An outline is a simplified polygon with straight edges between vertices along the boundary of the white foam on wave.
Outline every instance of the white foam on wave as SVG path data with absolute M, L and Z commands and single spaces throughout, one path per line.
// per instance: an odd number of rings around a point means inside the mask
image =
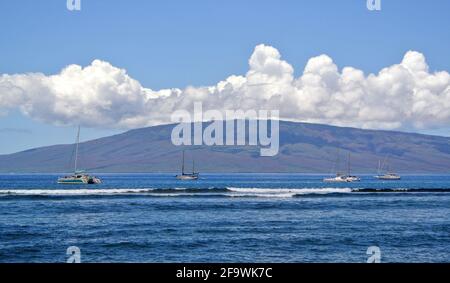
M 342 193 L 349 193 L 353 190 L 349 188 L 268 188 L 242 188 L 230 187 L 225 190 L 221 189 L 208 189 L 206 193 L 204 189 L 199 189 L 198 193 L 193 189 L 180 188 L 162 189 L 151 188 L 129 189 L 66 189 L 62 190 L 48 189 L 24 189 L 0 190 L 0 196 L 12 195 L 23 196 L 81 196 L 110 195 L 133 195 L 140 194 L 148 196 L 168 197 L 185 196 L 216 196 L 239 197 L 251 197 L 274 198 L 290 198 L 298 195 L 319 194 Z
M 273 195 L 277 194 L 286 195 L 290 194 L 291 195 L 318 194 L 342 193 L 348 193 L 352 192 L 352 188 L 293 188 L 295 189 L 287 188 L 239 188 L 230 187 L 228 190 L 239 193 L 260 194 L 269 194 Z
M 148 193 L 154 191 L 154 189 L 72 189 L 62 190 L 40 189 L 18 189 L 14 190 L 0 190 L 0 195 L 9 195 L 40 196 L 38 195 L 44 196 L 48 195 L 49 196 L 57 195 L 66 196 L 89 195 L 106 195 L 125 194 Z
M 249 197 L 268 198 L 291 198 L 295 196 L 296 195 L 292 193 L 288 193 L 280 194 L 282 193 L 276 194 L 272 194 L 266 193 L 260 194 L 256 193 L 250 194 L 252 193 L 229 193 L 225 195 L 231 197 Z

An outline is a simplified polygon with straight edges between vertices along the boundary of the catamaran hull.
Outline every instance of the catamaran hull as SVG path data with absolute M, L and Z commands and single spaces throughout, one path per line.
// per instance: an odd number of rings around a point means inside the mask
M 335 183 L 342 182 L 348 182 L 347 180 L 343 179 L 337 179 L 331 178 L 333 179 L 323 179 L 324 182 L 337 182 Z
M 80 178 L 70 177 L 62 178 L 58 179 L 58 184 L 100 184 L 101 182 L 100 178 L 88 176 L 84 176 Z
M 77 180 L 58 180 L 58 184 L 88 184 L 88 182 L 87 181 Z
M 327 178 L 323 179 L 324 182 L 337 182 L 335 183 L 344 182 L 359 182 L 360 180 L 361 179 L 355 176 L 347 176 L 349 177 L 341 176 L 343 177 Z
M 322 181 L 332 183 L 345 183 L 354 182 L 358 182 L 361 180 L 329 180 L 325 179 Z
M 401 177 L 399 176 L 393 177 L 395 176 L 376 176 L 374 177 L 380 180 L 401 180 Z
M 192 176 L 184 175 L 183 175 L 176 176 L 176 179 L 181 180 L 198 180 L 198 176 Z
M 101 180 L 98 178 L 92 177 L 94 178 L 89 179 L 88 184 L 101 184 Z

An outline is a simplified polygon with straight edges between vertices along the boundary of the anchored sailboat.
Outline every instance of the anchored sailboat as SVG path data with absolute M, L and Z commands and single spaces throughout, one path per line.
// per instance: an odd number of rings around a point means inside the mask
M 360 181 L 360 178 L 356 176 L 350 174 L 350 153 L 348 154 L 347 167 L 347 174 L 343 174 L 338 172 L 338 169 L 335 177 L 325 178 L 322 180 L 325 182 L 355 182 Z M 339 167 L 339 150 L 337 155 L 338 155 L 336 163 L 337 170 Z
M 378 166 L 377 175 L 374 177 L 381 180 L 399 180 L 402 178 L 397 173 L 391 172 L 389 168 L 389 164 L 387 162 L 387 155 L 386 157 L 383 162 L 382 164 L 380 160 L 379 159 Z M 386 172 L 382 174 L 381 172 L 382 172 L 385 166 L 386 163 L 387 165 L 387 170 Z
M 195 163 L 193 159 L 192 169 L 192 173 L 185 173 L 185 152 L 183 149 L 182 160 L 182 171 L 181 175 L 177 175 L 176 178 L 179 180 L 197 180 L 199 177 L 199 173 L 197 172 L 195 172 Z
M 58 183 L 61 184 L 100 184 L 101 180 L 95 176 L 91 176 L 84 172 L 85 171 L 79 170 L 77 169 L 78 155 L 79 142 L 80 132 L 80 126 L 78 126 L 78 129 L 75 150 L 74 172 L 74 175 L 70 175 L 58 178 Z

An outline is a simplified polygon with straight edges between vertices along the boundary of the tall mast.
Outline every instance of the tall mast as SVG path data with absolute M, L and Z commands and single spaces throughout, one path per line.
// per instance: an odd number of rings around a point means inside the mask
M 79 144 L 80 130 L 80 125 L 78 125 L 78 129 L 76 143 L 75 157 L 74 172 L 75 174 L 77 171 L 77 167 L 78 151 Z
M 381 166 L 380 172 L 381 170 L 381 172 L 385 170 L 384 169 L 387 163 L 388 159 L 388 153 L 385 157 Z
M 348 154 L 347 170 L 347 175 L 350 175 L 350 151 Z
M 184 162 L 185 156 L 185 152 L 183 149 L 182 158 L 182 174 L 184 174 Z
M 342 173 L 338 172 L 340 171 L 340 152 L 339 148 L 337 148 L 337 152 L 336 165 L 336 175 L 340 175 Z

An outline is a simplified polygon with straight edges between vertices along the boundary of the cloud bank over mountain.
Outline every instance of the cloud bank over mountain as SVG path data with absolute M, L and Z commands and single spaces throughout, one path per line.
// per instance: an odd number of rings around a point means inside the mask
M 415 51 L 408 51 L 400 63 L 383 68 L 378 74 L 365 75 L 363 71 L 352 67 L 345 67 L 340 70 L 329 56 L 322 55 L 309 59 L 300 77 L 294 77 L 294 68 L 281 58 L 279 51 L 273 47 L 261 44 L 256 46 L 249 60 L 249 71 L 244 75 L 232 75 L 212 86 L 178 88 L 155 90 L 142 86 L 140 82 L 130 77 L 125 70 L 100 60 L 94 60 L 89 66 L 69 65 L 57 74 L 47 76 L 41 73 L 7 74 L 0 75 L 0 115 L 16 109 L 34 119 L 57 125 L 78 124 L 89 127 L 132 128 L 169 123 L 172 112 L 182 109 L 192 111 L 194 102 L 203 102 L 203 110 L 214 109 L 223 110 L 231 109 L 256 110 L 263 109 L 267 110 L 280 109 L 280 119 L 377 129 L 397 129 L 408 128 L 425 129 L 448 126 L 450 122 L 450 74 L 446 71 L 430 72 L 424 55 Z

